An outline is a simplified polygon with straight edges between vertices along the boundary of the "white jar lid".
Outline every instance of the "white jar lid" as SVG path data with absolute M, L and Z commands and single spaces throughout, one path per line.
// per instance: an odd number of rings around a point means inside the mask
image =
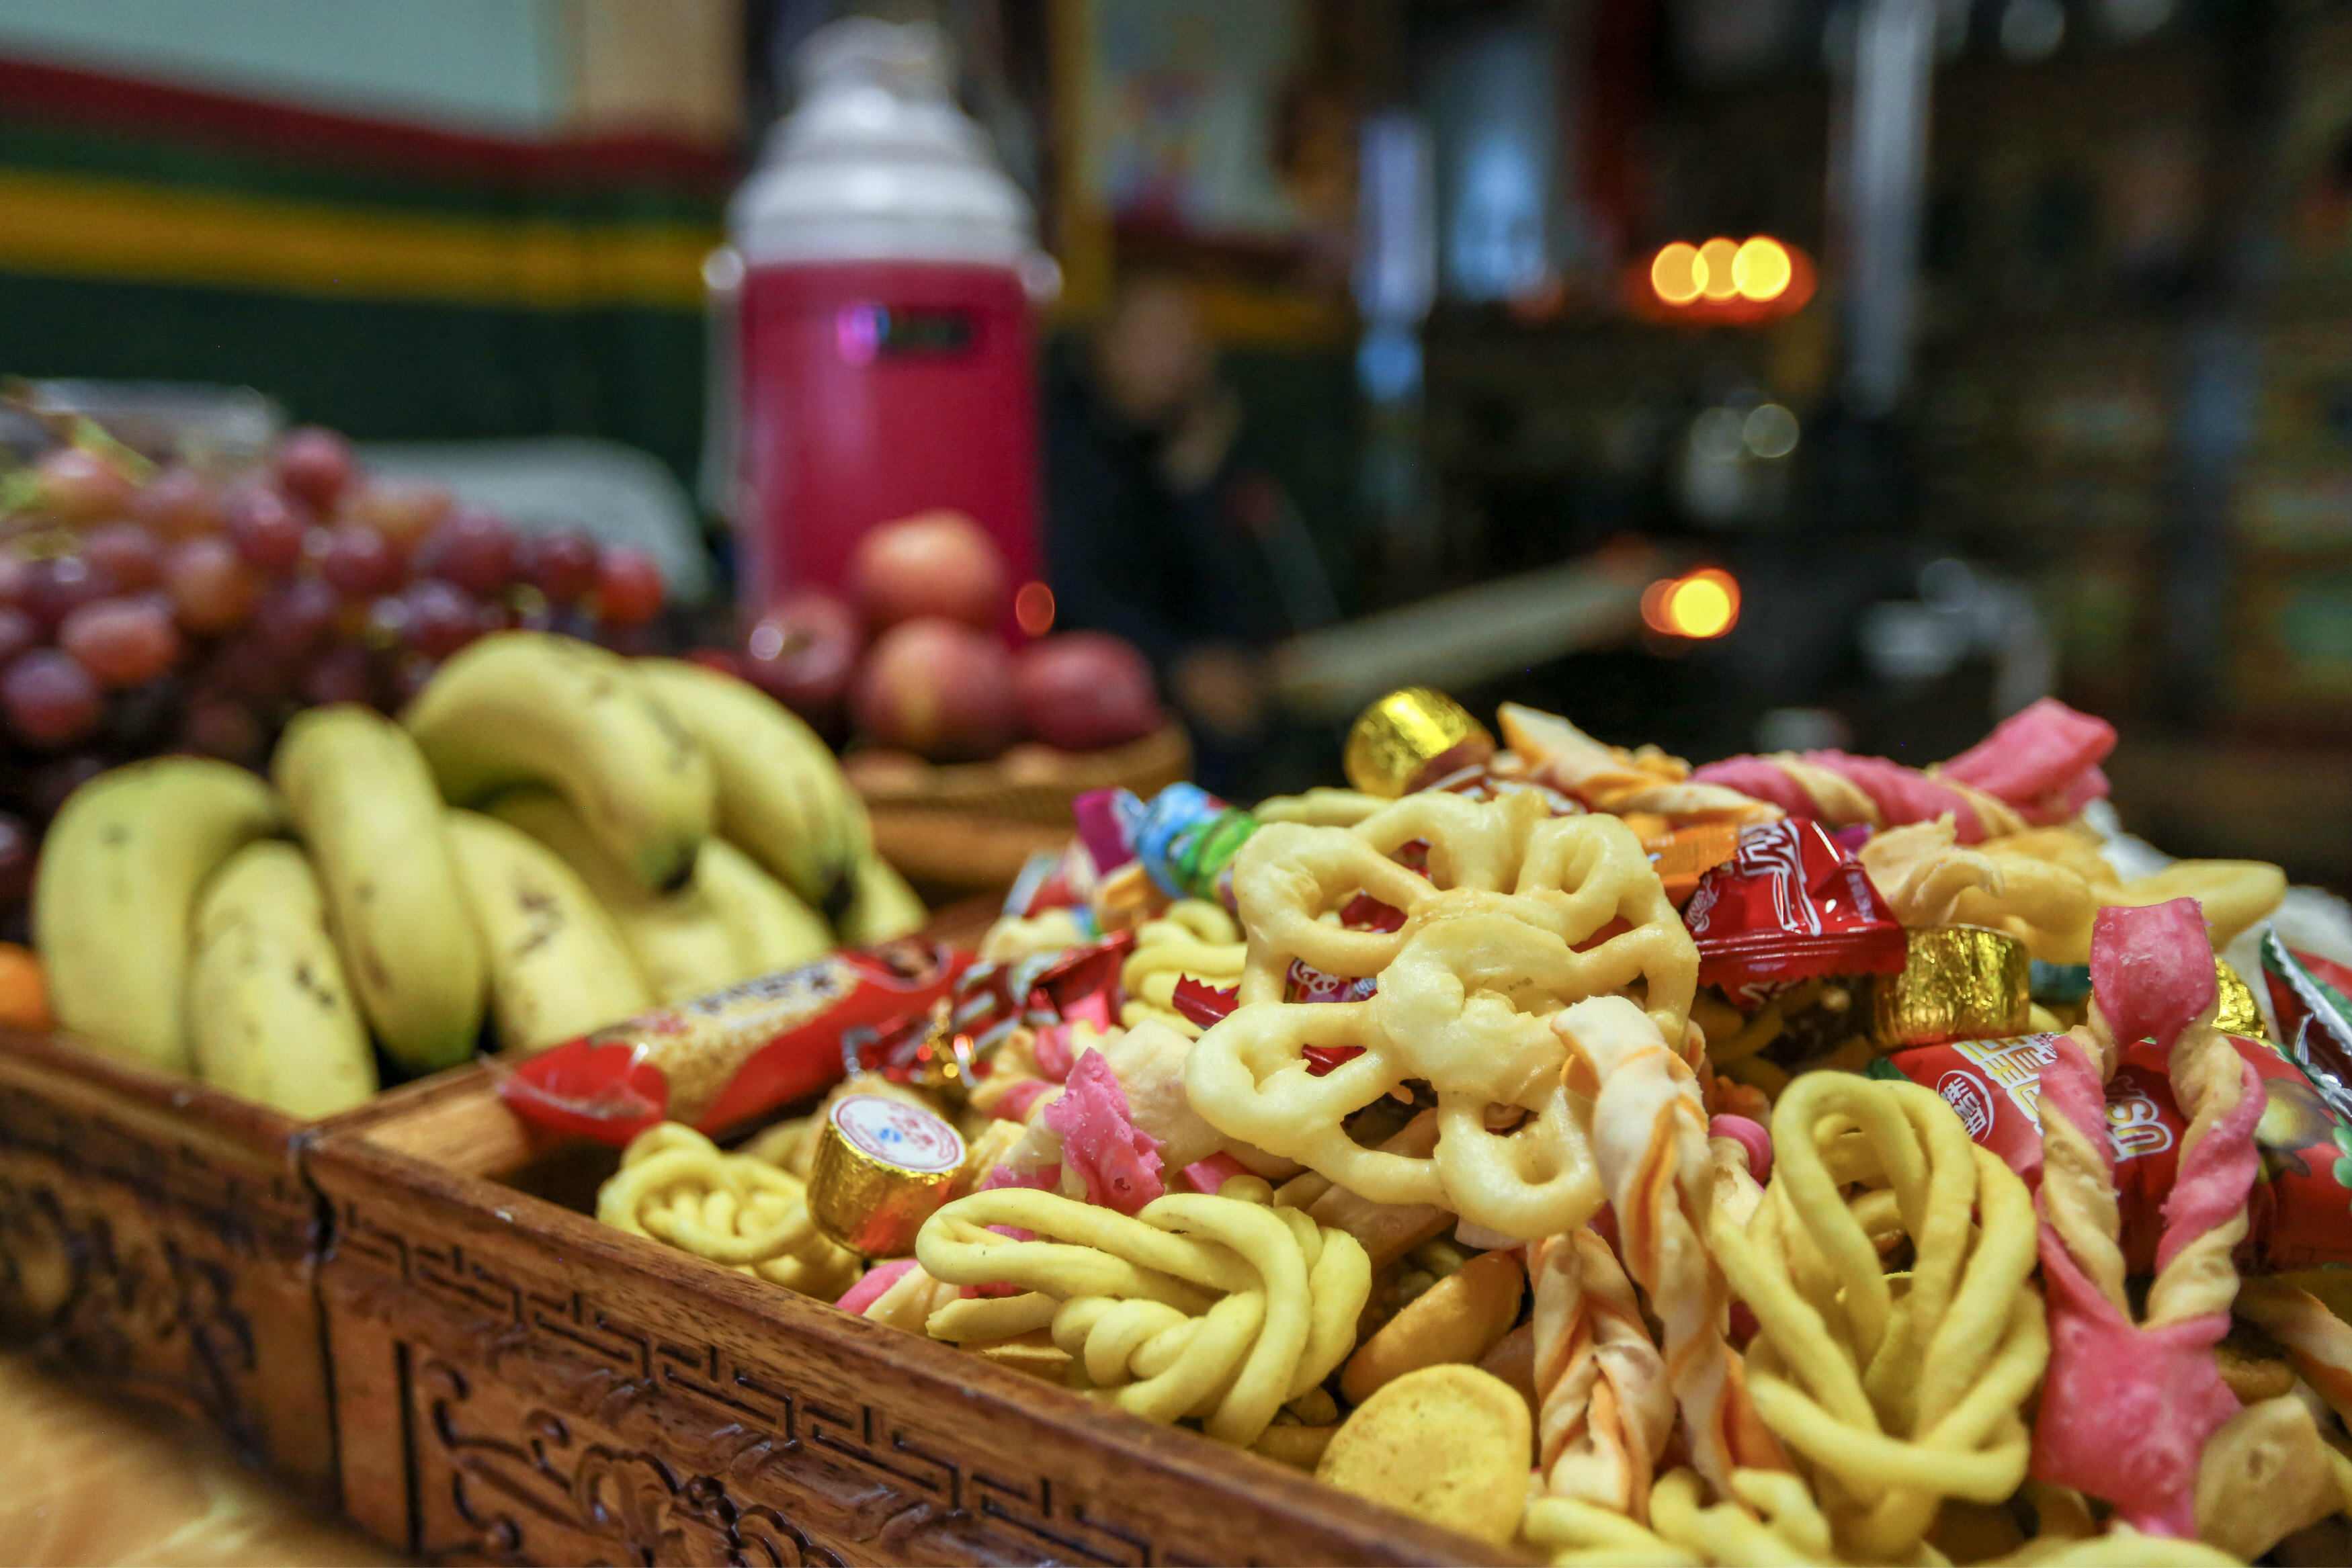
M 852 16 L 812 34 L 794 58 L 801 101 L 769 134 L 760 166 L 737 192 L 730 214 L 733 241 L 750 265 L 791 261 L 912 260 L 973 262 L 1031 269 L 1034 252 L 1034 219 L 1027 199 L 996 163 L 984 131 L 958 108 L 950 89 L 946 43 L 935 26 Z

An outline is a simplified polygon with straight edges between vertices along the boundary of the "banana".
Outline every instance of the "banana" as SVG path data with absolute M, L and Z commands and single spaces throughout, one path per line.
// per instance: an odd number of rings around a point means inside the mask
M 451 804 L 468 807 L 516 784 L 546 783 L 568 799 L 599 843 L 633 876 L 650 888 L 674 887 L 690 874 L 696 852 L 712 829 L 715 807 L 712 765 L 694 734 L 672 716 L 627 660 L 588 643 L 548 633 L 512 632 L 484 637 L 448 661 L 402 716 Z
M 570 804 L 549 789 L 528 787 L 506 791 L 485 804 L 484 812 L 537 840 L 575 873 L 611 919 L 657 1003 L 667 1003 L 715 991 L 747 977 L 734 935 L 699 883 L 711 841 L 706 839 L 694 878 L 674 893 L 656 893 L 639 884 L 600 846 Z
M 899 873 L 878 855 L 866 853 L 855 867 L 852 897 L 836 927 L 845 946 L 863 946 L 909 934 L 920 928 L 929 917 L 926 906 Z
M 278 798 L 258 777 L 223 762 L 173 756 L 127 766 L 101 775 L 72 794 L 51 824 L 39 858 L 33 910 L 34 933 L 56 1015 L 63 1026 L 106 1051 L 184 1074 L 191 1065 L 184 1014 L 191 913 L 205 878 L 244 844 L 282 831 L 286 822 Z
M 577 876 L 550 852 L 516 828 L 473 811 L 451 810 L 446 818 L 446 835 L 473 920 L 485 943 L 492 1011 L 501 1043 L 509 1051 L 555 1043 L 646 1010 L 654 1004 L 651 994 L 611 921 Z
M 358 1104 L 376 1092 L 377 1078 L 367 1033 L 329 932 L 320 881 L 299 849 L 283 841 L 261 840 L 236 852 L 205 883 L 195 910 L 194 950 L 188 980 L 187 1014 L 193 1065 L 200 1081 L 302 1119 L 322 1117 Z
M 836 944 L 824 920 L 749 856 L 720 837 L 707 840 L 696 873 L 697 883 L 719 914 L 735 940 L 741 973 L 746 977 L 794 968 L 831 951 Z
M 413 1071 L 428 1071 L 465 1061 L 473 1052 L 483 1010 L 487 981 L 481 946 L 463 902 L 443 831 L 443 807 L 430 770 L 409 733 L 361 704 L 343 703 L 305 711 L 292 721 L 276 751 L 271 772 L 324 885 L 333 931 L 366 1019 L 390 1055 Z
M 837 908 L 854 863 L 870 840 L 862 806 L 820 738 L 790 711 L 743 681 L 681 661 L 640 658 L 635 665 L 660 702 L 698 739 L 715 766 L 719 832 L 789 886 L 803 902 L 819 910 Z

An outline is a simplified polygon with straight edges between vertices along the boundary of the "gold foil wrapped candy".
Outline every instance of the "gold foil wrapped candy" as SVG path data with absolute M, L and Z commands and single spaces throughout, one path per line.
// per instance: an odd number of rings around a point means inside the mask
M 2030 961 L 2024 943 L 2004 933 L 1969 925 L 1930 925 L 1908 929 L 1906 964 L 1898 975 L 1879 977 L 1874 988 L 1874 1038 L 1881 1051 L 1974 1039 L 2005 1039 L 2027 1032 L 2030 1026 Z
M 810 1217 L 826 1236 L 868 1257 L 901 1257 L 912 1252 L 916 1233 L 945 1200 L 967 1155 L 962 1138 L 945 1121 L 900 1099 L 859 1093 L 835 1102 L 827 1114 L 811 1167 L 807 1194 Z
M 1352 786 L 1367 794 L 1392 799 L 1402 796 L 1444 774 L 1491 758 L 1496 747 L 1491 733 L 1454 700 L 1428 687 L 1408 687 L 1393 692 L 1373 703 L 1357 719 L 1345 746 L 1342 766 Z

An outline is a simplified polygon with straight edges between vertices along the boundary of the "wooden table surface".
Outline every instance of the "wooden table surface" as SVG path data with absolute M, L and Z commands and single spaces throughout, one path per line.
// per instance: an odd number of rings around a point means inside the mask
M 66 1378 L 17 1355 L 0 1356 L 0 1563 L 60 1568 L 69 1565 L 369 1565 L 399 1563 L 405 1560 L 242 1465 L 215 1433 L 167 1411 L 85 1392 Z

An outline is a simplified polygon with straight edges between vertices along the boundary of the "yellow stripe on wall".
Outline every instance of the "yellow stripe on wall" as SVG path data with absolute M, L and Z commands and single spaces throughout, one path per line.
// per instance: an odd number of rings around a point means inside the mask
M 721 238 L 719 229 L 676 224 L 574 224 L 525 219 L 508 221 L 383 213 L 320 204 L 159 188 L 131 183 L 0 170 L 0 269 L 160 283 L 226 286 L 361 299 L 417 300 L 554 308 L 626 304 L 694 308 L 703 302 L 702 259 Z

